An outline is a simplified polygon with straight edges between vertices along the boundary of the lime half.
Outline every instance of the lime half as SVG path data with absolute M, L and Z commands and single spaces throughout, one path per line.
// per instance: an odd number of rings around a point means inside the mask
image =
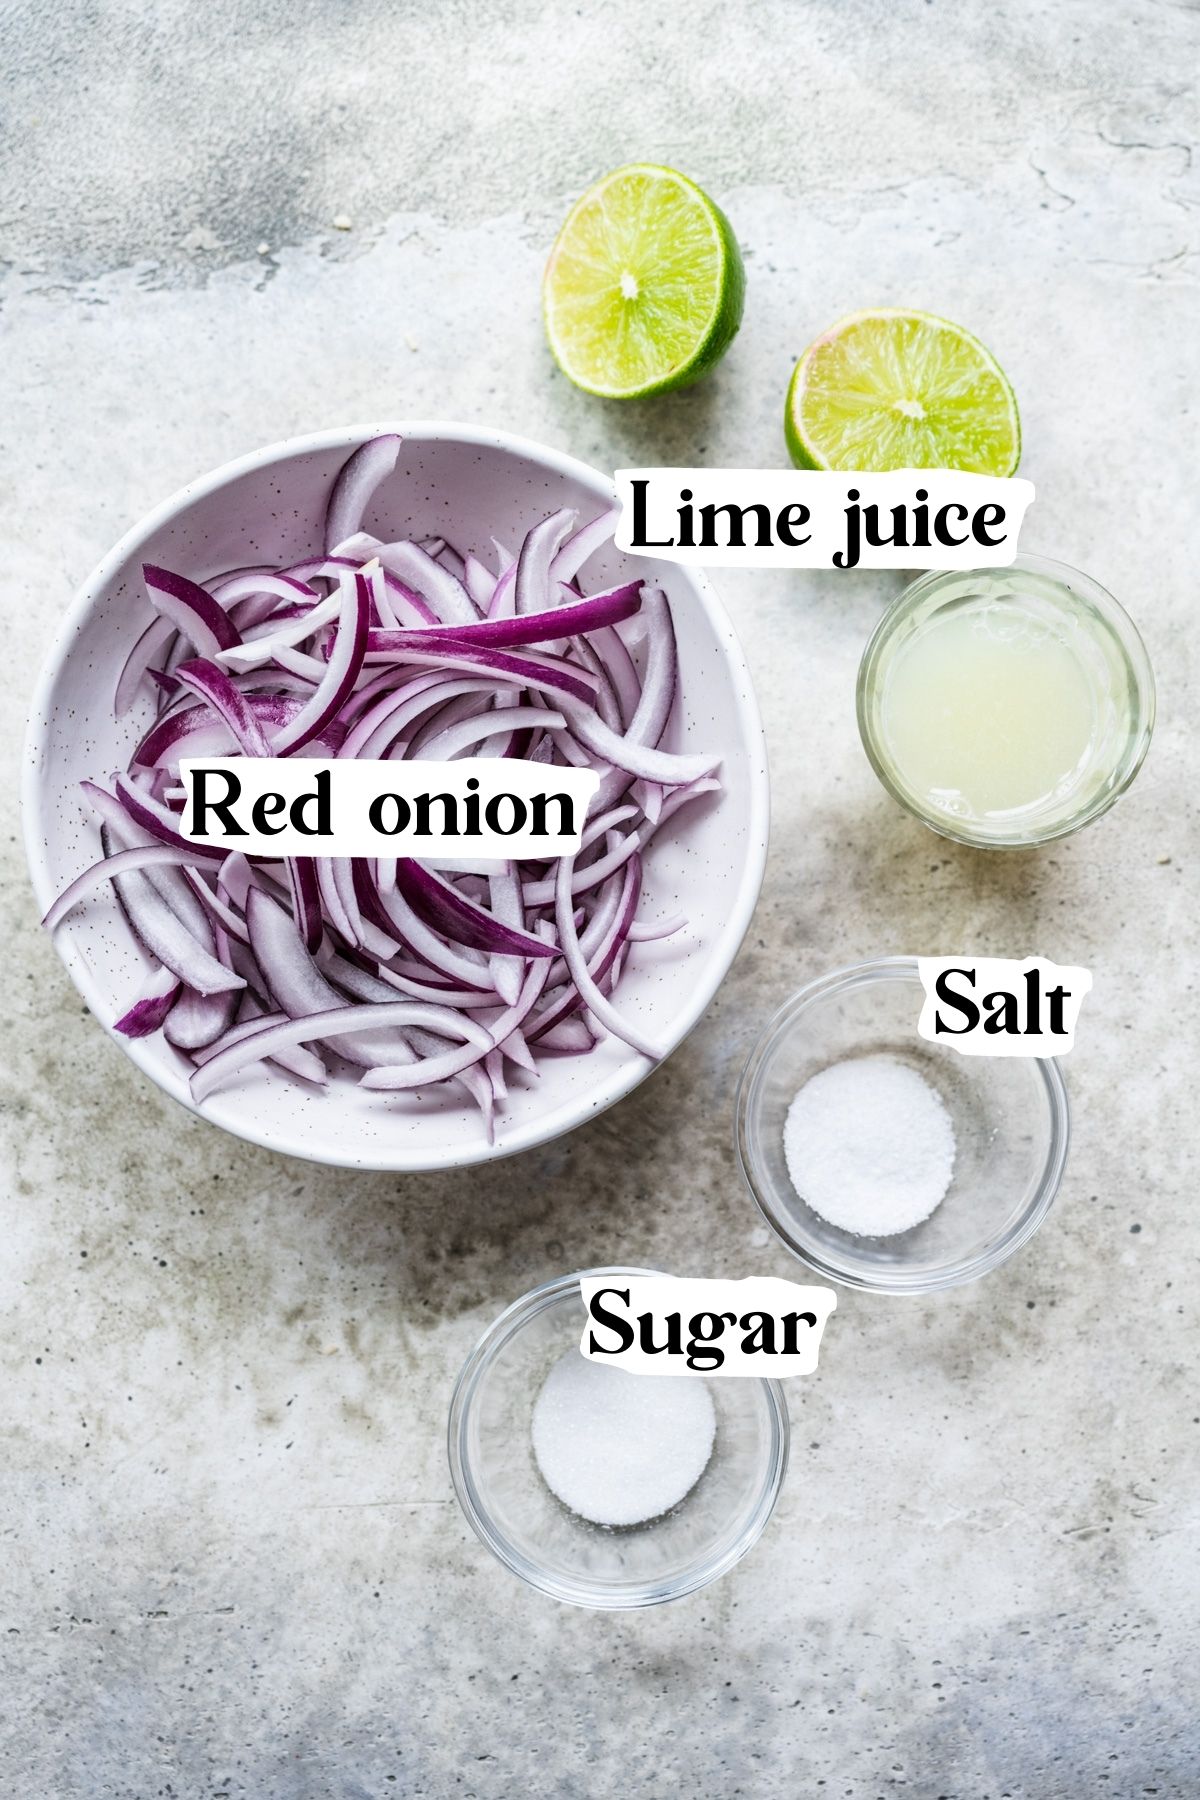
M 572 209 L 550 253 L 543 284 L 545 323 L 552 352 L 566 375 L 585 391 L 607 398 L 640 397 L 685 386 L 711 369 L 724 353 L 740 325 L 746 285 L 741 257 L 729 221 L 701 189 L 674 170 L 650 164 L 629 164 L 611 172 L 587 192 Z
M 786 401 L 785 428 L 789 452 L 798 468 L 877 471 L 905 468 L 945 468 L 1001 476 L 1015 473 L 1022 443 L 1014 391 L 995 359 L 978 339 L 950 321 L 918 312 L 882 308 L 846 316 L 809 346 L 795 368 Z

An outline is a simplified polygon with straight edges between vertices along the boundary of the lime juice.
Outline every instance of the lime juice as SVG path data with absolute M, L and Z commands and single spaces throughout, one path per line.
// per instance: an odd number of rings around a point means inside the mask
M 1142 641 L 1129 617 L 1099 585 L 1065 567 L 1034 557 L 1020 557 L 1010 569 L 936 573 L 915 582 L 889 609 L 867 647 L 859 672 L 858 715 L 863 744 L 879 778 L 901 803 L 941 834 L 980 846 L 1022 847 L 1064 835 L 1097 816 L 1130 784 L 1147 750 L 1155 712 L 1153 677 Z

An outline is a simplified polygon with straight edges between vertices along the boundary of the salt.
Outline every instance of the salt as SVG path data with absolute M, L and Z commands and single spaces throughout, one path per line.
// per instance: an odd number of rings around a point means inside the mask
M 716 1429 L 715 1408 L 706 1384 L 696 1378 L 637 1375 L 584 1357 L 577 1348 L 569 1350 L 551 1369 L 534 1404 L 531 1437 L 537 1465 L 548 1487 L 563 1504 L 588 1521 L 607 1526 L 629 1526 L 658 1517 L 679 1503 L 700 1479 L 710 1459 Z
M 928 1218 L 944 1198 L 952 1177 L 956 1147 L 952 1121 L 943 1100 L 916 1070 L 888 1055 L 874 1055 L 846 1060 L 820 1071 L 801 1088 L 787 1113 L 783 1144 L 790 1178 L 801 1200 L 830 1224 L 855 1236 L 890 1236 L 906 1231 Z

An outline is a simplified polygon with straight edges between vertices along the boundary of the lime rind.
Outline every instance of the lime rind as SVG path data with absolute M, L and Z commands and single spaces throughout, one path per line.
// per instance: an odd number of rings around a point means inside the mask
M 650 164 L 628 164 L 608 174 L 576 203 L 559 233 L 548 261 L 543 284 L 544 317 L 551 350 L 564 373 L 583 390 L 604 398 L 639 398 L 687 386 L 711 369 L 727 349 L 741 322 L 745 291 L 744 268 L 733 231 L 723 212 L 697 185 L 675 170 Z
M 950 468 L 1001 476 L 1014 474 L 1021 455 L 1020 417 L 1012 388 L 995 358 L 973 333 L 939 316 L 890 307 L 849 314 L 811 344 L 795 366 L 785 406 L 785 432 L 792 461 L 800 468 L 882 470 L 907 467 Z

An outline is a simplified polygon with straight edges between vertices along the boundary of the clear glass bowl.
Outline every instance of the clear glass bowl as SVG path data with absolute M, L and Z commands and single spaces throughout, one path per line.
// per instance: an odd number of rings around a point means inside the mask
M 452 1480 L 464 1514 L 481 1540 L 511 1572 L 560 1601 L 601 1609 L 639 1608 L 682 1597 L 726 1573 L 756 1542 L 775 1506 L 788 1460 L 789 1426 L 786 1404 L 779 1382 L 743 1377 L 708 1381 L 718 1420 L 711 1461 L 693 1490 L 670 1512 L 640 1525 L 618 1528 L 595 1525 L 572 1512 L 549 1491 L 536 1465 L 531 1444 L 531 1412 L 547 1373 L 566 1349 L 579 1345 L 585 1316 L 578 1273 L 545 1283 L 510 1306 L 485 1332 L 459 1375 L 450 1409 L 448 1444 Z M 644 1270 L 606 1269 L 585 1272 L 606 1277 L 650 1273 Z
M 749 1058 L 739 1086 L 736 1110 L 737 1148 L 743 1175 L 768 1223 L 791 1251 L 819 1274 L 850 1287 L 883 1293 L 922 1294 L 973 1280 L 997 1267 L 1030 1239 L 1045 1218 L 1061 1181 L 1069 1138 L 1069 1110 L 1063 1077 L 1055 1059 L 968 1056 L 917 1036 L 922 990 L 915 958 L 887 957 L 833 972 L 805 987 L 773 1017 Z M 916 1069 L 939 1092 L 950 1113 L 956 1137 L 955 1167 L 947 1195 L 926 1222 L 887 1238 L 856 1236 L 829 1224 L 803 1202 L 790 1180 L 784 1153 L 784 1124 L 791 1102 L 804 1083 L 823 1068 L 852 1056 L 887 1054 Z
M 902 592 L 882 617 L 864 651 L 857 681 L 857 716 L 863 747 L 881 783 L 900 804 L 942 836 L 980 848 L 1029 848 L 1071 833 L 1104 813 L 1133 781 L 1148 751 L 1155 717 L 1155 686 L 1147 652 L 1133 621 L 1115 599 L 1091 577 L 1049 559 L 1023 554 L 1007 569 L 932 572 L 921 577 Z M 960 816 L 910 783 L 888 744 L 887 699 L 890 675 L 906 646 L 940 614 L 982 601 L 1003 608 L 1018 601 L 1071 646 L 1088 673 L 1094 696 L 1096 723 L 1091 746 L 1079 765 L 1043 803 L 994 816 Z

